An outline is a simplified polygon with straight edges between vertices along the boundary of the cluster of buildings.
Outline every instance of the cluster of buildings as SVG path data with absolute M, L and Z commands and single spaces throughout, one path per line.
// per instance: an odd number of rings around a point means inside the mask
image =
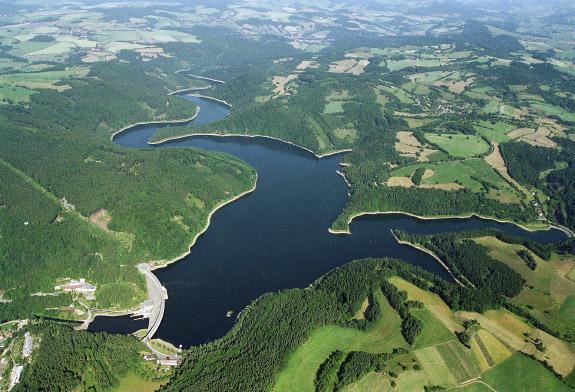
M 69 280 L 66 284 L 54 286 L 55 291 L 60 291 L 71 292 L 80 294 L 84 296 L 88 299 L 94 299 L 94 295 L 97 287 L 85 281 L 86 279 L 82 278 L 78 280 Z

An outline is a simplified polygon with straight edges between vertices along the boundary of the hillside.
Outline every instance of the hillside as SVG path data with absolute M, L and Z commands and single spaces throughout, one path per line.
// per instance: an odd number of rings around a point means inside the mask
M 433 275 L 395 260 L 357 260 L 318 279 L 310 288 L 289 290 L 266 295 L 258 299 L 243 312 L 234 328 L 223 338 L 208 344 L 190 349 L 174 376 L 161 391 L 207 390 L 215 388 L 219 390 L 330 391 L 394 390 L 414 391 L 454 387 L 474 391 L 485 387 L 509 391 L 510 386 L 527 391 L 553 390 L 566 391 L 571 390 L 566 381 L 571 379 L 575 365 L 575 350 L 572 344 L 551 335 L 536 327 L 530 319 L 498 306 L 480 312 L 472 311 L 462 302 L 456 306 L 455 298 L 472 298 L 478 295 L 476 288 L 465 288 L 437 279 Z M 526 372 L 511 369 L 531 369 Z M 511 379 L 508 372 L 515 372 Z

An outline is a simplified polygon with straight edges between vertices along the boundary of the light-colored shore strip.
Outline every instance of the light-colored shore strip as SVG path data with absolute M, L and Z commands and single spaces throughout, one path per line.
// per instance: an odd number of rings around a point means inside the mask
M 335 172 L 342 177 L 350 190 L 352 186 L 351 185 L 347 179 L 345 175 L 342 171 L 338 170 Z
M 217 79 L 203 76 L 195 74 L 188 72 L 192 70 L 190 69 L 181 69 L 174 72 L 175 74 L 186 73 L 186 76 L 202 80 L 211 81 L 216 83 L 225 84 L 226 82 L 222 80 Z
M 193 121 L 198 115 L 200 111 L 200 107 L 196 107 L 195 113 L 190 117 L 182 119 L 169 120 L 159 121 L 146 121 L 134 123 L 123 127 L 117 131 L 111 134 L 110 139 L 112 142 L 116 136 L 131 129 L 135 127 L 141 126 L 154 125 L 167 125 L 174 124 L 174 125 L 186 123 Z
M 195 74 L 189 73 L 185 74 L 190 77 L 202 80 L 204 80 L 217 83 L 223 84 L 227 83 L 225 81 L 213 78 L 203 76 Z
M 556 223 L 552 223 L 551 225 L 550 223 L 550 228 L 553 228 L 557 230 L 561 231 L 566 234 L 569 238 L 573 238 L 575 237 L 575 233 L 570 229 L 562 225 Z
M 226 106 L 231 109 L 233 106 L 233 105 L 225 100 L 205 95 L 199 94 L 195 94 L 191 93 L 193 94 L 188 94 L 186 95 L 191 95 L 196 97 L 215 101 L 220 103 Z
M 147 144 L 154 145 L 158 145 L 163 144 L 167 142 L 184 138 L 188 138 L 197 136 L 220 137 L 235 137 L 258 138 L 270 139 L 291 145 L 306 151 L 312 154 L 319 159 L 326 157 L 348 152 L 352 152 L 352 149 L 345 149 L 333 151 L 322 154 L 317 154 L 312 150 L 292 142 L 284 140 L 274 137 L 266 135 L 256 134 L 242 134 L 224 133 L 226 134 L 218 133 L 196 133 L 198 132 L 188 134 L 170 137 L 165 138 L 157 141 L 151 141 Z M 208 96 L 203 98 L 209 98 Z
M 202 229 L 202 230 L 197 233 L 192 240 L 187 251 L 171 259 L 160 260 L 151 262 L 150 269 L 152 271 L 158 269 L 163 268 L 171 264 L 180 260 L 186 256 L 189 255 L 198 238 L 207 231 L 211 222 L 211 218 L 218 210 L 235 201 L 247 195 L 252 193 L 256 190 L 258 177 L 256 172 L 256 177 L 253 185 L 250 189 L 243 192 L 230 199 L 221 202 L 212 210 L 208 216 L 206 223 Z
M 390 230 L 393 236 L 398 244 L 409 246 L 427 254 L 434 258 L 449 274 L 455 282 L 457 282 L 461 287 L 465 287 L 465 285 L 455 277 L 450 268 L 435 253 L 428 249 L 422 246 L 406 241 L 400 240 L 390 228 Z
M 401 211 L 366 211 L 356 213 L 350 216 L 347 222 L 348 228 L 343 230 L 335 230 L 331 228 L 328 231 L 333 234 L 345 234 L 347 235 L 352 234 L 350 230 L 349 226 L 353 221 L 356 218 L 369 215 L 384 215 L 395 214 L 409 216 L 421 220 L 434 220 L 457 219 L 467 219 L 475 217 L 485 220 L 494 221 L 500 223 L 511 224 L 529 232 L 544 231 L 548 231 L 555 229 L 562 231 L 567 235 L 570 231 L 566 228 L 561 228 L 554 224 L 548 224 L 546 228 L 530 228 L 521 224 L 508 220 L 503 220 L 496 218 L 473 213 L 462 215 L 448 215 L 426 216 L 422 216 L 407 212 Z
M 211 85 L 203 87 L 194 87 L 184 88 L 170 92 L 166 95 L 171 96 L 180 94 L 191 93 L 195 91 L 199 91 L 211 89 Z

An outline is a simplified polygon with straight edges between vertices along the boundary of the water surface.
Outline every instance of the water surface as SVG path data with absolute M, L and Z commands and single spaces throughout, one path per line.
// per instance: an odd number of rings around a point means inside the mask
M 370 257 L 394 257 L 422 267 L 447 279 L 450 277 L 432 257 L 409 247 L 397 244 L 391 233 L 391 229 L 401 229 L 414 233 L 430 233 L 488 228 L 498 228 L 517 235 L 543 242 L 557 241 L 565 237 L 559 230 L 529 233 L 515 225 L 474 218 L 462 219 L 423 220 L 399 214 L 367 216 L 356 219 L 351 225 L 352 235 L 332 235 L 327 230 L 346 204 L 348 188 L 337 172 L 342 155 L 317 159 L 313 154 L 291 145 L 270 139 L 237 137 L 195 137 L 171 141 L 155 147 L 148 146 L 147 141 L 158 126 L 140 126 L 117 136 L 114 141 L 119 145 L 131 148 L 180 148 L 193 147 L 228 153 L 240 158 L 255 168 L 258 173 L 257 189 L 253 193 L 226 206 L 214 214 L 209 228 L 197 241 L 190 254 L 178 262 L 155 272 L 169 294 L 164 318 L 156 336 L 172 343 L 186 347 L 206 342 L 224 335 L 231 327 L 238 312 L 261 294 L 285 288 L 305 287 L 326 272 L 351 260 Z M 199 115 L 192 123 L 199 125 L 222 118 L 227 114 L 228 108 L 214 101 L 191 96 L 184 96 L 201 107 Z M 105 320 L 98 323 L 99 328 L 108 331 Z M 121 332 L 130 332 L 129 320 L 123 319 L 127 324 Z M 234 312 L 234 317 L 225 317 L 229 309 Z M 115 320 L 113 328 L 117 331 L 119 320 Z

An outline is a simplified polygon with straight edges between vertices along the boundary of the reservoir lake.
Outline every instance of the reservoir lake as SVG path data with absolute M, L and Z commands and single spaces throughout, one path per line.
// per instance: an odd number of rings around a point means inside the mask
M 164 318 L 155 336 L 184 348 L 210 341 L 222 336 L 231 328 L 238 313 L 257 297 L 265 293 L 288 288 L 305 287 L 323 274 L 352 260 L 371 257 L 392 257 L 417 265 L 448 279 L 449 275 L 431 256 L 396 242 L 390 230 L 400 229 L 413 233 L 429 233 L 494 228 L 544 243 L 554 242 L 566 238 L 560 230 L 529 232 L 515 225 L 477 218 L 424 220 L 401 214 L 371 215 L 356 218 L 350 225 L 352 234 L 331 234 L 327 230 L 343 208 L 348 198 L 348 188 L 343 178 L 336 173 L 344 156 L 340 154 L 319 159 L 308 151 L 286 143 L 265 138 L 196 136 L 175 140 L 152 146 L 148 144 L 149 137 L 158 129 L 158 125 L 134 126 L 113 139 L 117 145 L 129 148 L 197 148 L 228 153 L 242 159 L 256 169 L 258 174 L 257 188 L 254 192 L 218 210 L 212 217 L 210 226 L 191 249 L 191 253 L 175 263 L 154 272 L 168 291 Z M 219 120 L 228 114 L 230 108 L 216 101 L 191 95 L 181 95 L 200 107 L 199 115 L 188 125 L 200 125 Z M 146 322 L 132 320 L 129 316 L 115 317 L 98 316 L 90 325 L 89 330 L 129 333 L 146 326 Z M 226 317 L 231 309 L 233 317 Z

